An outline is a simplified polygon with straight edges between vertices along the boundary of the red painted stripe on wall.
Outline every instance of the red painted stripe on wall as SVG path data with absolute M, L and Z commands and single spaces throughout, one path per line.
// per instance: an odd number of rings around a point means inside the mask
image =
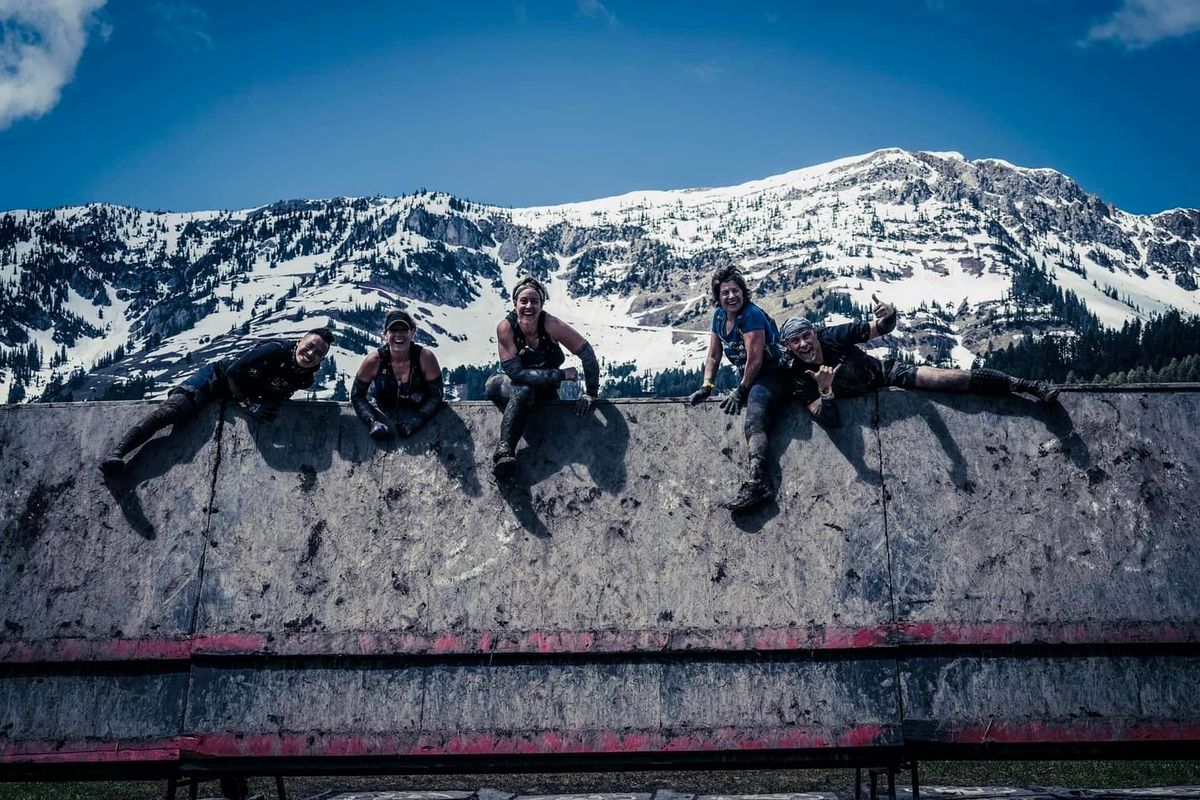
M 403 654 L 573 654 L 592 653 L 853 650 L 898 646 L 943 645 L 1001 645 L 1031 643 L 1072 644 L 1167 644 L 1200 642 L 1200 623 L 1074 623 L 944 622 L 912 621 L 903 623 L 860 627 L 814 625 L 802 627 L 695 630 L 469 632 L 404 633 L 396 632 L 309 632 L 291 633 L 249 632 L 200 634 L 192 638 L 148 639 L 58 639 L 0 642 L 0 663 L 52 663 L 67 662 L 188 660 L 194 655 L 342 655 L 360 656 Z

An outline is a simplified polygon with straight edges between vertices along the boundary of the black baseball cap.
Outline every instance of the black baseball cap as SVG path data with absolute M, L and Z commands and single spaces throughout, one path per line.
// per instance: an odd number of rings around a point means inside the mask
M 411 329 L 415 329 L 416 327 L 413 317 L 405 311 L 401 310 L 393 310 L 387 314 L 385 319 L 384 330 L 389 330 L 396 322 L 403 322 Z

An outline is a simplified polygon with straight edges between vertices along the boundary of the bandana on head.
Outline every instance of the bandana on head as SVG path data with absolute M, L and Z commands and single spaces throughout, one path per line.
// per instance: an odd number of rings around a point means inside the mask
M 815 330 L 815 326 L 807 319 L 803 317 L 790 317 L 785 321 L 780 329 L 780 337 L 786 340 L 803 333 L 808 330 Z

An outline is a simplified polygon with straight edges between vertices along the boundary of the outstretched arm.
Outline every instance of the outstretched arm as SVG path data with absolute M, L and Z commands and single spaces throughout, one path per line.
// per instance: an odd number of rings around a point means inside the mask
M 874 314 L 875 318 L 870 324 L 870 338 L 873 339 L 890 333 L 895 329 L 898 316 L 895 306 L 880 299 L 873 292 L 872 300 L 875 304 Z
M 714 383 L 719 367 L 722 354 L 721 343 L 716 333 L 710 333 L 709 347 L 706 355 L 703 376 L 703 383 L 701 388 L 689 396 L 688 400 L 691 405 L 697 405 L 707 399 L 711 394 L 714 388 Z
M 522 367 L 517 351 L 513 331 L 507 320 L 501 320 L 497 327 L 498 354 L 503 372 L 515 383 L 536 387 L 556 387 L 565 377 L 563 371 L 558 369 L 532 369 Z

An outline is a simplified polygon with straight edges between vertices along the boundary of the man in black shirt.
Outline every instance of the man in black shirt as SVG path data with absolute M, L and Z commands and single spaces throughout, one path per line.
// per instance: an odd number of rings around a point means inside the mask
M 210 363 L 180 385 L 170 390 L 168 397 L 128 431 L 107 457 L 100 462 L 100 469 L 107 475 L 120 475 L 125 467 L 124 457 L 151 438 L 159 429 L 194 418 L 203 406 L 212 401 L 234 400 L 254 419 L 270 421 L 277 415 L 280 404 L 296 391 L 308 388 L 334 340 L 332 332 L 325 327 L 308 331 L 296 341 L 272 340 L 263 342 L 230 363 L 225 361 Z
M 1059 388 L 1047 382 L 1016 378 L 994 369 L 959 370 L 904 364 L 894 359 L 880 360 L 863 352 L 857 345 L 887 334 L 895 328 L 897 315 L 895 307 L 873 296 L 875 319 L 817 329 L 804 317 L 791 317 L 781 326 L 780 335 L 788 353 L 787 361 L 793 384 L 793 396 L 803 401 L 811 414 L 824 424 L 834 427 L 840 422 L 835 401 L 836 396 L 858 396 L 886 386 L 995 395 L 1017 393 L 1027 394 L 1044 403 L 1055 401 Z

